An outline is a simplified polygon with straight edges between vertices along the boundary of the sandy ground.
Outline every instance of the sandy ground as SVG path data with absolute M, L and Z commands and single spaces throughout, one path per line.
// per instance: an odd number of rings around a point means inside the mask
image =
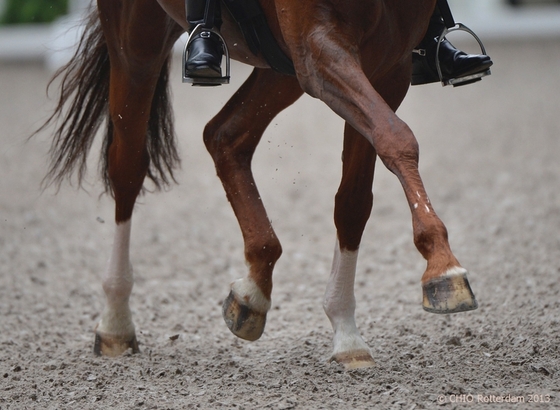
M 112 242 L 113 203 L 102 195 L 94 164 L 84 191 L 64 184 L 60 191 L 40 189 L 49 141 L 48 131 L 26 143 L 26 136 L 44 119 L 53 103 L 44 93 L 50 74 L 38 66 L 0 66 L 0 227 L 0 409 L 133 409 L 233 408 L 254 409 L 334 409 L 511 408 L 510 400 L 525 400 L 514 408 L 556 408 L 560 406 L 560 80 L 560 40 L 528 43 L 490 43 L 485 46 L 495 62 L 492 76 L 475 85 L 456 89 L 432 85 L 412 88 L 399 113 L 414 130 L 421 144 L 421 172 L 435 208 L 449 229 L 451 246 L 469 274 L 481 308 L 471 313 L 438 316 L 422 311 L 420 280 L 425 263 L 412 244 L 409 212 L 398 180 L 379 164 L 375 183 L 376 205 L 361 248 L 357 286 L 357 322 L 376 359 L 377 367 L 347 373 L 330 362 L 331 330 L 321 306 L 335 240 L 332 218 L 333 198 L 339 181 L 343 122 L 317 101 L 305 96 L 273 122 L 257 152 L 254 169 L 265 203 L 285 250 L 276 270 L 273 306 L 263 338 L 253 344 L 236 339 L 224 326 L 220 307 L 232 280 L 245 275 L 240 231 L 201 140 L 202 128 L 249 72 L 244 66 L 233 66 L 234 84 L 207 91 L 180 84 L 178 59 L 172 85 L 183 166 L 171 191 L 144 196 L 135 210 L 132 251 L 136 282 L 131 302 L 141 353 L 112 359 L 92 356 L 93 330 L 104 302 L 100 281 Z

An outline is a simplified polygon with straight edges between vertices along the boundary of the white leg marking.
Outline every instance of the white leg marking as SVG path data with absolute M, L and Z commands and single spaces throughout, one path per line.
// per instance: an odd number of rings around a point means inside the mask
M 447 270 L 444 274 L 441 275 L 441 277 L 448 276 L 461 276 L 467 274 L 467 270 L 461 267 L 456 266 Z
M 130 239 L 131 229 L 131 220 L 116 225 L 116 227 L 112 252 L 102 284 L 106 297 L 106 305 L 97 329 L 100 332 L 113 335 L 127 336 L 134 334 L 134 326 L 132 322 L 129 304 L 129 297 L 131 293 L 133 285 L 133 274 L 129 256 Z
M 333 327 L 334 333 L 334 349 L 333 356 L 344 353 L 356 351 L 363 351 L 370 352 L 368 347 L 362 338 L 357 328 L 354 315 L 355 307 L 354 285 L 358 251 L 351 251 L 341 250 L 337 241 L 334 254 L 333 264 L 323 303 L 324 310 L 328 317 Z
M 251 278 L 243 278 L 235 281 L 231 284 L 231 289 L 240 302 L 250 307 L 254 310 L 261 313 L 267 313 L 270 309 L 272 302 L 265 297 L 260 289 Z

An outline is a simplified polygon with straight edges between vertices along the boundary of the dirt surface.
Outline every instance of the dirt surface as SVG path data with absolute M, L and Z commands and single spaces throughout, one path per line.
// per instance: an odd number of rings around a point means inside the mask
M 276 269 L 272 308 L 262 340 L 250 343 L 235 339 L 221 319 L 221 303 L 234 279 L 246 275 L 239 229 L 201 139 L 202 128 L 249 72 L 245 66 L 233 66 L 234 85 L 199 90 L 180 83 L 178 59 L 172 85 L 183 166 L 177 176 L 180 183 L 169 191 L 142 197 L 134 214 L 132 256 L 136 280 L 131 302 L 141 353 L 112 359 L 92 356 L 93 330 L 104 303 L 100 280 L 112 243 L 113 202 L 102 195 L 92 157 L 91 173 L 83 191 L 65 184 L 57 194 L 52 187 L 41 193 L 40 185 L 46 166 L 49 132 L 26 143 L 26 137 L 54 105 L 43 92 L 51 74 L 36 66 L 0 66 L 0 224 L 0 409 L 169 409 L 200 408 L 333 409 L 512 408 L 511 400 L 525 400 L 514 408 L 560 408 L 560 40 L 528 43 L 490 43 L 485 46 L 495 62 L 492 76 L 475 85 L 454 89 L 431 85 L 412 88 L 399 113 L 415 132 L 421 147 L 421 172 L 435 208 L 449 229 L 451 245 L 469 275 L 481 308 L 471 313 L 438 316 L 422 311 L 420 280 L 425 263 L 412 244 L 410 214 L 398 180 L 379 163 L 375 184 L 376 204 L 362 244 L 357 281 L 357 322 L 378 366 L 348 373 L 329 361 L 332 333 L 321 304 L 336 239 L 332 219 L 333 197 L 339 182 L 343 122 L 319 102 L 306 96 L 275 119 L 255 155 L 255 175 L 271 218 L 285 249 Z

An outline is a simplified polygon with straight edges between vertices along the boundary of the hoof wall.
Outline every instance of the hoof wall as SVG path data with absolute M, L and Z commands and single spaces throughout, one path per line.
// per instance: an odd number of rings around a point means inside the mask
M 432 279 L 422 285 L 423 289 L 423 307 L 427 312 L 442 314 L 455 313 L 473 310 L 477 309 L 478 304 L 468 282 L 465 271 L 464 273 L 448 275 Z
M 241 338 L 250 341 L 254 341 L 260 338 L 264 330 L 266 322 L 266 313 L 259 312 L 252 309 L 250 307 L 239 302 L 232 291 L 224 302 L 222 310 L 223 317 L 228 327 L 232 333 Z
M 334 354 L 331 360 L 343 366 L 345 370 L 351 370 L 376 366 L 375 365 L 374 361 L 369 352 L 360 350 L 361 351 L 353 351 L 344 353 Z
M 106 335 L 96 332 L 94 346 L 94 354 L 98 356 L 104 355 L 102 356 L 115 357 L 121 355 L 129 349 L 132 349 L 132 353 L 135 354 L 140 352 L 135 334 L 130 338 L 122 338 Z

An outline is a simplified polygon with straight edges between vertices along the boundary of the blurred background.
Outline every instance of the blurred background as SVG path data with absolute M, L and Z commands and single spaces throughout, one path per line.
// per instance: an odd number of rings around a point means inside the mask
M 475 84 L 454 88 L 433 84 L 412 87 L 397 114 L 412 128 L 421 146 L 420 170 L 432 204 L 448 228 L 451 247 L 469 274 L 481 308 L 462 316 L 423 314 L 419 281 L 426 264 L 413 245 L 409 209 L 397 178 L 377 162 L 374 209 L 361 246 L 356 291 L 358 324 L 380 365 L 371 373 L 342 374 L 325 364 L 331 345 L 331 330 L 321 306 L 334 246 L 333 198 L 340 180 L 343 121 L 318 100 L 305 96 L 274 119 L 264 135 L 253 162 L 256 184 L 285 251 L 275 268 L 273 308 L 264 338 L 256 344 L 240 344 L 224 328 L 219 307 L 232 281 L 245 274 L 243 244 L 239 229 L 201 137 L 204 125 L 236 91 L 252 69 L 240 63 L 232 64 L 232 84 L 209 89 L 181 84 L 180 58 L 173 59 L 170 79 L 182 167 L 175 175 L 179 183 L 165 194 L 144 196 L 136 203 L 132 257 L 136 279 L 132 303 L 142 354 L 113 362 L 89 358 L 95 325 L 105 301 L 100 284 L 113 238 L 114 202 L 102 193 L 93 157 L 82 191 L 66 185 L 40 190 L 46 170 L 52 127 L 28 139 L 56 105 L 57 82 L 46 96 L 45 90 L 53 71 L 68 59 L 80 34 L 80 17 L 89 4 L 89 0 L 0 0 L 0 373 L 6 386 L 0 390 L 0 408 L 123 408 L 124 402 L 148 408 L 187 408 L 191 404 L 209 408 L 252 393 L 245 408 L 296 408 L 269 397 L 270 387 L 306 408 L 306 403 L 324 403 L 324 408 L 405 408 L 434 408 L 436 393 L 546 394 L 555 391 L 550 408 L 558 408 L 560 365 L 560 140 L 560 2 L 556 0 L 450 0 L 455 19 L 471 28 L 480 37 L 493 60 L 492 75 Z M 477 52 L 478 45 L 462 33 L 450 33 L 450 40 L 466 51 Z M 102 150 L 97 140 L 91 156 Z M 303 384 L 312 379 L 328 382 Z
M 71 55 L 71 48 L 80 32 L 80 17 L 89 5 L 90 0 L 0 0 L 0 61 L 40 61 L 50 69 L 56 68 Z M 504 39 L 528 39 L 542 37 L 560 37 L 560 0 L 450 0 L 450 5 L 456 20 L 465 24 L 476 32 L 483 40 Z

